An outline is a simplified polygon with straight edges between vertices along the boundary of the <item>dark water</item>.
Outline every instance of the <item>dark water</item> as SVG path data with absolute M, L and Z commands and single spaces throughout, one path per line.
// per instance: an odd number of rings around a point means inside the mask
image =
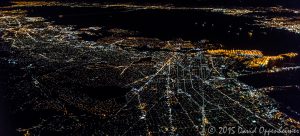
M 38 8 L 30 8 L 29 16 L 42 16 L 57 24 L 72 25 L 76 25 L 79 27 L 98 26 L 102 26 L 110 28 L 121 28 L 131 30 L 139 31 L 141 36 L 158 38 L 164 40 L 172 40 L 180 38 L 186 40 L 198 41 L 202 39 L 207 39 L 215 42 L 224 44 L 225 48 L 244 49 L 258 49 L 263 51 L 268 54 L 275 54 L 287 52 L 300 52 L 300 36 L 286 31 L 274 29 L 264 29 L 250 24 L 256 23 L 250 17 L 239 17 L 229 16 L 218 13 L 209 13 L 204 11 L 190 10 L 136 10 L 138 11 L 112 8 L 101 9 L 103 8 L 80 8 L 58 7 L 45 7 L 41 8 L 37 7 Z M 253 32 L 253 36 L 251 38 L 248 36 L 248 32 Z
M 280 109 L 287 114 L 299 120 L 300 120 L 300 115 L 296 114 L 295 113 L 295 112 L 300 113 L 300 107 L 299 103 L 300 97 L 300 89 L 295 86 L 300 86 L 300 70 L 295 70 L 293 71 L 288 71 L 276 73 L 268 73 L 258 74 L 246 76 L 239 77 L 239 80 L 257 88 L 263 87 L 276 86 L 293 86 L 291 87 L 282 87 L 284 88 L 279 87 L 272 91 L 269 95 L 270 97 L 275 99 L 280 105 Z
M 294 118 L 300 120 L 300 107 L 299 103 L 300 97 L 300 89 L 296 87 L 287 87 L 285 88 L 280 88 L 276 89 L 269 94 L 272 98 L 273 98 L 278 102 L 279 102 L 280 107 L 281 111 L 285 112 L 285 113 Z
M 300 85 L 300 70 L 292 70 L 294 71 L 289 71 L 274 73 L 267 73 L 251 75 L 239 77 L 239 80 L 245 82 L 250 85 L 258 88 L 272 86 L 285 86 L 296 85 Z

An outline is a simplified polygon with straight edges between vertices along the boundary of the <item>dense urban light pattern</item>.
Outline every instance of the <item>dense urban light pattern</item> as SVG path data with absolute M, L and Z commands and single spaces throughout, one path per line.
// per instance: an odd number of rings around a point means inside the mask
M 265 8 L 246 8 L 178 7 L 170 5 L 156 5 L 152 6 L 144 5 L 83 3 L 39 2 L 16 2 L 11 6 L 7 6 L 0 9 L 0 19 L 1 51 L 9 52 L 9 56 L 1 56 L 1 60 L 9 65 L 9 86 L 4 98 L 11 102 L 11 111 L 21 124 L 16 123 L 14 130 L 17 135 L 140 135 L 204 135 L 253 134 L 255 128 L 263 128 L 260 134 L 299 134 L 300 123 L 297 117 L 300 113 L 294 112 L 297 116 L 292 116 L 282 110 L 279 103 L 268 95 L 279 88 L 293 87 L 299 89 L 298 84 L 282 86 L 270 86 L 256 87 L 243 82 L 239 78 L 244 76 L 260 74 L 268 74 L 299 70 L 298 51 L 284 51 L 275 55 L 270 55 L 258 49 L 233 49 L 223 48 L 222 44 L 212 40 L 202 39 L 198 40 L 189 40 L 180 38 L 167 40 L 160 38 L 143 36 L 138 30 L 125 29 L 117 26 L 109 27 L 103 25 L 93 26 L 88 26 L 57 24 L 49 18 L 38 16 L 30 16 L 28 8 L 60 6 L 65 7 L 96 7 L 102 9 L 118 8 L 124 12 L 144 10 L 161 10 L 172 11 L 176 10 L 215 13 L 219 13 L 225 16 L 243 17 L 252 18 L 254 23 L 249 25 L 270 29 L 274 28 L 298 34 L 299 28 L 299 20 L 286 17 L 270 17 L 262 13 L 271 12 L 280 13 L 284 12 L 299 16 L 298 10 L 279 7 Z M 213 22 L 196 22 L 192 25 L 216 27 Z M 248 39 L 255 37 L 257 32 L 249 30 L 245 34 Z M 64 18 L 64 15 L 58 15 L 57 18 Z M 235 36 L 239 36 L 241 32 L 236 32 Z M 240 31 L 245 28 L 236 28 Z M 233 29 L 229 33 L 233 33 Z

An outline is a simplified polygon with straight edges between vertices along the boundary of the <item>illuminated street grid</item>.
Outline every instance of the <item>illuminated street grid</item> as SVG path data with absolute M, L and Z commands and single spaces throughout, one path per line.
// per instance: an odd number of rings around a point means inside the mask
M 233 79 L 225 79 L 222 75 L 214 76 L 210 73 L 214 73 L 202 53 L 198 53 L 194 58 L 187 55 L 172 54 L 154 74 L 148 77 L 145 81 L 134 86 L 131 93 L 127 94 L 127 102 L 109 121 L 110 123 L 104 124 L 105 127 L 109 126 L 107 132 L 112 128 L 115 130 L 112 134 L 126 134 L 130 135 L 135 134 L 163 134 L 172 135 L 176 134 L 187 135 L 195 135 L 206 134 L 206 128 L 211 125 L 216 126 L 240 126 L 244 128 L 249 128 L 258 125 L 274 128 L 280 127 L 280 123 L 271 119 L 272 113 L 271 109 L 273 109 L 272 102 L 268 103 L 268 99 L 246 86 Z M 226 85 L 230 85 L 232 90 L 222 89 L 218 87 Z M 240 92 L 239 88 L 243 86 L 245 90 Z
M 166 50 L 156 51 L 139 51 L 130 47 L 119 46 L 126 38 L 116 38 L 107 45 L 102 41 L 84 41 L 78 36 L 81 32 L 76 30 L 71 26 L 60 26 L 52 24 L 39 17 L 26 17 L 26 12 L 21 10 L 9 11 L 2 10 L 0 14 L 0 30 L 4 32 L 2 38 L 11 44 L 12 51 L 19 53 L 6 60 L 11 64 L 21 67 L 24 73 L 16 73 L 13 78 L 11 88 L 16 91 L 9 92 L 8 97 L 16 102 L 16 112 L 23 112 L 29 104 L 36 112 L 51 111 L 57 114 L 43 117 L 32 123 L 31 127 L 17 129 L 21 134 L 30 133 L 36 135 L 47 132 L 54 132 L 66 134 L 129 135 L 199 135 L 208 134 L 207 129 L 211 126 L 239 126 L 243 128 L 251 128 L 257 126 L 262 126 L 275 129 L 300 125 L 298 121 L 288 123 L 286 115 L 278 116 L 277 104 L 266 96 L 263 92 L 259 92 L 255 89 L 240 82 L 233 76 L 225 76 L 225 70 L 235 61 L 222 57 L 214 57 L 206 53 L 205 49 L 199 47 L 199 50 L 191 52 L 182 52 Z M 109 84 L 131 89 L 123 96 L 103 101 L 88 95 L 84 92 L 74 91 L 83 85 L 94 87 L 101 86 L 101 84 Z M 151 61 L 144 59 L 150 57 Z

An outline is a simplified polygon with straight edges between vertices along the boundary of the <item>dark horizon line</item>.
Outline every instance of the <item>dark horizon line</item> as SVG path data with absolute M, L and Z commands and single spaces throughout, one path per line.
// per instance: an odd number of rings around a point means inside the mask
M 72 2 L 89 2 L 118 3 L 126 3 L 147 4 L 171 4 L 181 6 L 239 6 L 244 7 L 255 6 L 264 7 L 279 6 L 295 8 L 300 8 L 299 0 L 229 0 L 231 1 L 225 0 L 1 0 L 0 4 L 1 3 L 6 3 L 16 1 L 47 1 Z

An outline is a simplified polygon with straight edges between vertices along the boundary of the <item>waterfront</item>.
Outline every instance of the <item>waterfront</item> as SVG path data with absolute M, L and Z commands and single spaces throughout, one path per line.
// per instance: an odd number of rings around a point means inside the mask
M 299 64 L 299 36 L 296 29 L 289 31 L 283 26 L 276 29 L 271 26 L 256 23 L 265 19 L 257 20 L 251 10 L 243 10 L 220 8 L 199 8 L 139 5 L 107 5 L 87 4 L 77 5 L 70 3 L 56 3 L 51 5 L 45 6 L 20 4 L 2 9 L 0 29 L 4 33 L 0 35 L 7 43 L 2 49 L 10 55 L 1 57 L 1 61 L 10 67 L 4 69 L 3 81 L 9 80 L 9 84 L 4 84 L 9 91 L 4 93 L 10 109 L 12 128 L 17 135 L 29 133 L 35 134 L 66 135 L 79 134 L 116 135 L 121 134 L 125 135 L 154 134 L 160 135 L 185 134 L 201 135 L 206 132 L 209 126 L 240 126 L 247 128 L 262 126 L 273 128 L 299 128 L 298 115 L 289 114 L 300 111 L 296 103 L 298 98 Z M 276 58 L 276 60 L 265 63 L 258 68 L 249 67 L 244 61 L 259 60 L 261 58 Z M 296 86 L 295 91 L 276 94 L 278 87 Z M 226 53 L 220 55 L 218 49 Z M 268 93 L 275 99 L 269 98 Z M 292 53 L 291 57 L 286 53 Z M 263 16 L 273 16 L 268 14 Z

